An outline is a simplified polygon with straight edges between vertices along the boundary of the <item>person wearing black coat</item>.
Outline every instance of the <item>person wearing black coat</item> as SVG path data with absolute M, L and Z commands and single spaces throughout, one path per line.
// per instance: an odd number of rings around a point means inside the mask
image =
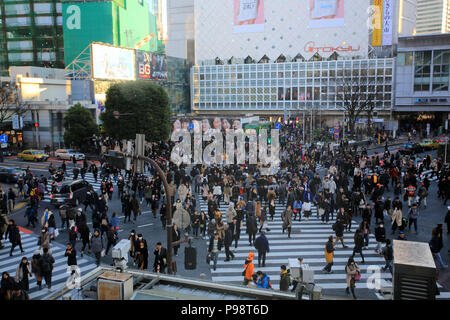
M 241 222 L 236 218 L 234 218 L 232 223 L 230 224 L 230 228 L 232 233 L 232 237 L 235 242 L 235 250 L 237 249 L 239 238 L 240 240 L 241 226 Z
M 381 253 L 381 245 L 386 242 L 386 231 L 383 223 L 380 223 L 375 229 L 375 238 L 377 242 L 377 247 L 375 248 L 375 252 L 380 253 Z
M 253 213 L 249 212 L 249 214 L 246 223 L 247 233 L 249 236 L 249 244 L 251 247 L 252 243 L 252 238 L 254 243 L 256 235 L 258 229 L 257 227 L 257 223 L 256 218 Z
M 354 237 L 354 243 L 355 245 L 353 251 L 352 257 L 353 259 L 356 253 L 360 253 L 362 260 L 361 264 L 362 263 L 365 263 L 364 258 L 362 251 L 362 250 L 364 246 L 364 233 L 362 229 L 358 228 L 355 232 Z
M 231 252 L 230 248 L 232 244 L 233 238 L 232 230 L 231 229 L 229 225 L 225 225 L 225 235 L 223 244 L 224 244 L 226 256 L 225 262 L 230 261 L 230 256 L 232 260 L 235 256 L 233 252 Z
M 2 275 L 0 293 L 1 291 L 1 300 L 10 300 L 12 295 L 12 291 L 13 291 L 15 286 L 15 282 L 14 278 L 11 277 L 8 272 L 3 272 Z
M 115 246 L 117 239 L 117 231 L 113 228 L 111 223 L 108 224 L 108 229 L 106 233 L 107 239 L 107 245 L 105 253 L 106 256 L 108 253 L 110 248 Z
M 384 220 L 384 216 L 383 212 L 384 208 L 384 204 L 381 199 L 382 198 L 378 198 L 375 204 L 374 208 L 375 214 L 374 212 L 375 219 L 375 223 L 383 222 Z
M 261 259 L 262 261 L 262 265 L 264 268 L 265 266 L 266 254 L 271 251 L 270 250 L 269 243 L 265 234 L 263 230 L 260 235 L 254 242 L 255 248 L 257 249 L 258 253 L 258 267 L 260 267 L 261 265 Z
M 80 236 L 83 245 L 81 251 L 81 257 L 83 257 L 85 248 L 86 248 L 86 245 L 88 245 L 88 250 L 92 249 L 91 248 L 89 240 L 90 240 L 90 231 L 88 226 L 86 222 L 85 223 L 81 225 L 78 231 L 80 232 Z
M 155 258 L 153 267 L 153 271 L 155 272 L 164 273 L 165 269 L 167 265 L 167 249 L 166 249 L 162 246 L 161 242 L 158 242 L 156 247 L 154 251 Z
M 337 219 L 335 223 L 333 225 L 333 229 L 335 232 L 336 237 L 335 241 L 333 245 L 336 246 L 339 240 L 340 241 L 341 241 L 343 248 L 346 248 L 349 247 L 344 244 L 344 231 L 345 227 L 341 219 Z
M 72 246 L 69 242 L 67 245 L 67 247 L 65 252 L 65 256 L 68 257 L 68 266 L 76 266 L 77 264 L 76 250 Z
M 181 233 L 176 224 L 174 224 L 172 230 L 172 241 L 175 242 L 180 240 L 181 238 Z M 174 251 L 174 255 L 177 256 L 178 256 L 178 249 L 180 248 L 180 244 L 173 246 Z
M 15 223 L 15 221 L 11 219 L 9 222 L 5 235 L 5 239 L 7 239 L 9 234 L 9 239 L 11 243 L 10 256 L 12 256 L 12 254 L 16 246 L 18 245 L 21 251 L 21 254 L 25 252 L 22 247 L 20 232 L 18 227 Z

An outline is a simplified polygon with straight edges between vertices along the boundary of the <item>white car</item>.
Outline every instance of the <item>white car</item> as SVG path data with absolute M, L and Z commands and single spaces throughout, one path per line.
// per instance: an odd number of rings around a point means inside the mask
M 72 160 L 75 155 L 76 160 L 83 160 L 85 159 L 85 155 L 82 153 L 80 153 L 70 149 L 59 149 L 55 151 L 55 155 L 57 159 L 64 160 Z

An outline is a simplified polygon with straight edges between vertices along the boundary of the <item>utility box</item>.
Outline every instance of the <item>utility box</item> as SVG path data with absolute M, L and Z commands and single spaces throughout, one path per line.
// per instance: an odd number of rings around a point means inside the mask
M 107 271 L 102 274 L 97 280 L 97 300 L 129 300 L 133 294 L 133 276 L 129 274 Z
M 314 283 L 314 269 L 310 268 L 308 264 L 300 264 L 299 260 L 297 259 L 288 259 L 288 263 L 291 275 L 292 278 L 297 279 L 305 283 Z
M 394 300 L 434 300 L 436 293 L 436 266 L 430 249 L 428 243 L 408 241 L 398 240 L 393 240 L 394 259 L 393 278 Z

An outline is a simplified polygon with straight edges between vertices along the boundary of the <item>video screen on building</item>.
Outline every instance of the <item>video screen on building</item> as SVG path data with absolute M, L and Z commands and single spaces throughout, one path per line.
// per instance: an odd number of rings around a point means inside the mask
M 92 53 L 93 77 L 97 79 L 129 80 L 135 80 L 134 69 L 134 50 L 126 49 L 94 43 L 92 46 Z
M 137 79 L 146 80 L 167 80 L 167 74 L 168 70 L 167 57 L 166 55 L 157 54 L 136 50 L 136 75 Z

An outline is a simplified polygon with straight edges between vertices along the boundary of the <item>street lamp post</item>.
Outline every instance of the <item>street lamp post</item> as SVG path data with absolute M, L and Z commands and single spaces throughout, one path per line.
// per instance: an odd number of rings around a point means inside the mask
M 162 170 L 156 162 L 152 159 L 144 156 L 128 154 L 129 153 L 116 152 L 117 155 L 127 157 L 131 157 L 138 160 L 142 160 L 151 164 L 155 168 L 163 183 L 166 195 L 167 207 L 166 225 L 167 239 L 167 254 L 168 274 L 173 274 L 174 269 L 173 267 L 172 250 L 173 246 L 172 239 L 172 203 L 171 198 L 168 194 L 169 187 L 168 185 L 166 176 Z

